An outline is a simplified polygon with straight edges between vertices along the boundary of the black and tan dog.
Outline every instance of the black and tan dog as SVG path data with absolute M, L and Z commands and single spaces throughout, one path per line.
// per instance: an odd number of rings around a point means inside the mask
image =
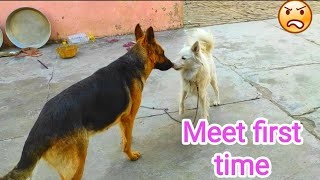
M 50 165 L 56 169 L 62 179 L 81 179 L 83 173 L 86 157 L 89 137 L 93 134 L 103 131 L 118 123 L 121 128 L 123 140 L 123 150 L 130 160 L 136 160 L 141 156 L 139 152 L 131 150 L 132 135 L 132 131 L 135 118 L 140 105 L 144 84 L 153 69 L 168 70 L 173 66 L 172 62 L 164 55 L 164 51 L 155 39 L 153 28 L 149 27 L 145 35 L 138 24 L 135 29 L 136 45 L 127 53 L 107 66 L 98 70 L 92 75 L 71 86 L 47 102 L 44 106 L 25 143 L 20 161 L 14 168 L 14 169 L 2 178 L 6 180 L 12 179 L 16 180 L 25 179 L 30 176 L 38 161 L 42 158 L 47 161 Z

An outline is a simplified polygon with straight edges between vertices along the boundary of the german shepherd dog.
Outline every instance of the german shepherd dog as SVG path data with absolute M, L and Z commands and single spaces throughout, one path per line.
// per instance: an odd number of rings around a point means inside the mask
M 148 28 L 145 35 L 138 23 L 135 29 L 135 36 L 137 43 L 124 55 L 104 68 L 100 69 L 90 76 L 71 86 L 54 97 L 45 104 L 26 141 L 24 145 L 20 160 L 13 170 L 0 179 L 5 180 L 13 179 L 16 180 L 26 179 L 31 176 L 32 172 L 38 161 L 42 158 L 48 162 L 59 174 L 62 179 L 73 179 L 78 180 L 82 178 L 87 152 L 89 137 L 94 134 L 109 129 L 112 125 L 119 124 L 121 129 L 122 134 L 123 150 L 126 154 L 129 160 L 135 161 L 140 157 L 140 153 L 131 149 L 132 135 L 133 124 L 141 102 L 143 88 L 146 80 L 153 69 L 158 69 L 164 71 L 173 67 L 173 63 L 166 57 L 162 48 L 157 42 L 154 36 L 154 32 L 152 27 Z

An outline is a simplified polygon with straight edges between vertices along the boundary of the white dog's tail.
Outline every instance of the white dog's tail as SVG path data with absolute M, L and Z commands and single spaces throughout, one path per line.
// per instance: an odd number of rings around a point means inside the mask
M 192 45 L 195 41 L 199 41 L 200 45 L 201 43 L 201 48 L 203 52 L 210 54 L 214 47 L 214 41 L 212 33 L 204 30 L 202 29 L 197 29 L 193 32 L 192 37 L 192 39 L 189 38 L 189 42 L 190 44 L 192 40 L 192 44 L 189 45 Z

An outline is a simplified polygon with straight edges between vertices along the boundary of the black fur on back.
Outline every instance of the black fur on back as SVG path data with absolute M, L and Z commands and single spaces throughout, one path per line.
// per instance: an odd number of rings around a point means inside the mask
M 37 162 L 45 151 L 49 148 L 52 142 L 58 138 L 61 138 L 78 130 L 85 129 L 89 131 L 98 131 L 103 129 L 114 122 L 119 115 L 127 108 L 130 100 L 130 92 L 129 90 L 135 78 L 142 83 L 142 77 L 144 74 L 144 60 L 132 50 L 107 66 L 100 69 L 90 76 L 76 83 L 63 91 L 48 101 L 44 106 L 38 118 L 30 132 L 23 149 L 22 156 L 18 164 L 14 169 L 26 169 Z

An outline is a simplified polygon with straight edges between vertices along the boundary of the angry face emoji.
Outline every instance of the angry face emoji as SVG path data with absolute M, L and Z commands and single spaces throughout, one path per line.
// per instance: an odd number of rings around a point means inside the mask
M 291 33 L 298 33 L 302 32 L 308 28 L 311 23 L 312 19 L 312 12 L 309 6 L 305 2 L 301 1 L 287 1 L 281 6 L 279 10 L 278 17 L 279 22 L 282 27 L 282 28 Z

